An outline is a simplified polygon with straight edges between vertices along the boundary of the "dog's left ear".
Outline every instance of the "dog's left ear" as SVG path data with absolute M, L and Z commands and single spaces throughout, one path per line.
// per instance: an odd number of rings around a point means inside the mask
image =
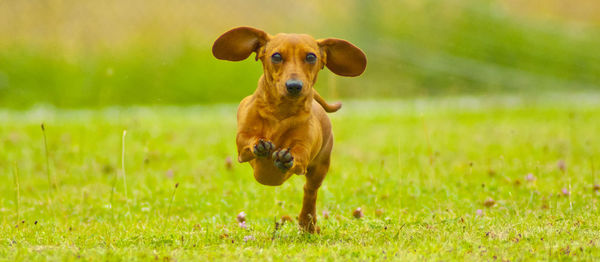
M 324 55 L 324 64 L 335 74 L 343 76 L 358 76 L 362 74 L 366 67 L 367 61 L 365 54 L 360 49 L 349 42 L 341 39 L 328 38 L 317 41 Z
M 252 27 L 237 27 L 226 32 L 219 37 L 213 44 L 212 51 L 214 56 L 219 59 L 233 61 L 240 61 L 249 57 L 252 52 L 258 52 L 260 48 L 266 44 L 269 38 L 269 35 L 263 31 Z

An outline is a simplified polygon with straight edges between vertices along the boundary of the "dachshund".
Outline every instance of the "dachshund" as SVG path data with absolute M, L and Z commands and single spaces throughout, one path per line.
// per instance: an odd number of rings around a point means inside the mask
M 212 53 L 218 59 L 232 61 L 241 61 L 256 53 L 256 60 L 261 60 L 264 72 L 258 81 L 258 86 L 254 93 L 241 101 L 237 113 L 237 131 L 236 140 L 239 163 L 249 162 L 253 169 L 255 179 L 261 184 L 273 186 L 281 185 L 294 174 L 305 176 L 303 206 L 298 218 L 301 229 L 311 233 L 320 230 L 316 225 L 316 206 L 317 192 L 329 169 L 333 140 L 331 122 L 327 114 L 341 109 L 341 103 L 328 104 L 314 88 L 319 71 L 325 67 L 339 76 L 359 76 L 364 72 L 367 62 L 365 54 L 356 46 L 345 40 L 331 38 L 316 40 L 307 34 L 278 34 L 273 36 L 261 30 L 250 27 L 237 27 L 222 34 L 213 44 Z

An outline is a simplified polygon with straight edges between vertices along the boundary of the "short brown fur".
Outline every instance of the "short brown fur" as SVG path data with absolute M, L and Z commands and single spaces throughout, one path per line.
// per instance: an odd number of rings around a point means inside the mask
M 341 108 L 341 103 L 329 104 L 319 95 L 313 87 L 317 79 L 318 72 L 325 66 L 338 75 L 347 76 L 359 76 L 366 67 L 366 57 L 361 50 L 347 41 L 333 38 L 317 40 L 306 34 L 279 34 L 272 36 L 258 29 L 247 27 L 239 27 L 226 32 L 217 39 L 213 46 L 213 53 L 216 58 L 225 60 L 236 61 L 244 60 L 254 52 L 263 65 L 264 74 L 260 77 L 256 91 L 241 101 L 237 115 L 238 125 L 237 134 L 238 162 L 250 162 L 254 170 L 254 177 L 259 183 L 273 186 L 280 185 L 294 174 L 306 176 L 303 205 L 299 218 L 301 228 L 311 233 L 316 231 L 316 204 L 317 192 L 329 169 L 333 138 L 330 120 L 325 112 L 334 112 Z M 286 88 L 286 82 L 290 79 L 304 83 L 300 92 L 292 95 Z M 276 63 L 271 58 L 277 52 L 284 59 Z M 316 55 L 316 61 L 308 62 L 308 54 Z

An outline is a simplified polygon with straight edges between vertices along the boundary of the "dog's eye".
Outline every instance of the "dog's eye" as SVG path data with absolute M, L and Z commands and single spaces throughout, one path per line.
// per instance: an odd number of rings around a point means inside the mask
M 274 53 L 271 57 L 271 61 L 276 64 L 281 63 L 283 59 L 280 53 Z
M 310 53 L 308 54 L 307 54 L 305 59 L 307 63 L 314 64 L 317 60 L 317 58 L 315 54 L 314 53 Z

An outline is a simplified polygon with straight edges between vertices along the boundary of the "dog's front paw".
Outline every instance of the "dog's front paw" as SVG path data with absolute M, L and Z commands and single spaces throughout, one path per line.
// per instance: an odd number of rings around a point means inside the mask
M 292 167 L 294 162 L 294 158 L 291 154 L 289 148 L 287 149 L 281 149 L 277 151 L 273 152 L 272 157 L 275 166 L 281 170 L 282 172 L 286 172 Z
M 253 147 L 253 152 L 256 156 L 261 157 L 267 157 L 272 151 L 275 147 L 272 142 L 266 140 L 260 139 L 259 140 Z

